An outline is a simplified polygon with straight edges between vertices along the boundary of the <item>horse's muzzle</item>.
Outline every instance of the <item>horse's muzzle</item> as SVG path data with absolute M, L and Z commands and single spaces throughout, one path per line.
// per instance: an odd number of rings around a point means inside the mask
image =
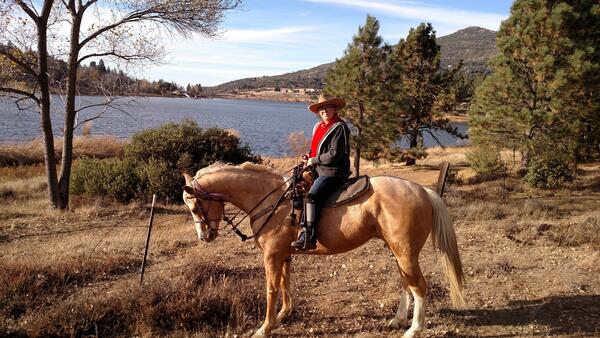
M 207 243 L 211 242 L 218 237 L 218 230 L 216 229 L 210 229 L 210 232 L 209 230 L 208 235 L 204 235 L 206 234 L 204 231 L 200 237 L 201 240 L 207 242 Z

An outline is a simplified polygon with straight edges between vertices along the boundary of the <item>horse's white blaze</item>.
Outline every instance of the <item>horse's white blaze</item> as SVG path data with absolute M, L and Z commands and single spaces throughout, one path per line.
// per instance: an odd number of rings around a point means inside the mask
M 197 232 L 198 238 L 201 239 L 202 239 L 203 234 L 202 231 L 200 224 L 201 223 L 195 223 L 195 228 Z

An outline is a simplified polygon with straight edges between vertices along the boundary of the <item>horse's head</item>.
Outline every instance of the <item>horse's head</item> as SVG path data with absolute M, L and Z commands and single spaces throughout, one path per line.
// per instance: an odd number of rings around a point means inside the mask
M 200 239 L 207 242 L 212 242 L 218 235 L 219 226 L 224 214 L 224 204 L 227 199 L 226 195 L 215 193 L 211 193 L 205 190 L 196 179 L 187 174 L 183 174 L 186 180 L 186 184 L 183 188 L 183 199 L 192 214 L 196 230 Z

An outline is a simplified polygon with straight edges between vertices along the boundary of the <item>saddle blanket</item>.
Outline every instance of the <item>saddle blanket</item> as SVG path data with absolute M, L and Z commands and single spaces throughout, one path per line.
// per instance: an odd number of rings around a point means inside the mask
M 337 206 L 350 201 L 360 196 L 368 190 L 370 186 L 369 177 L 367 176 L 360 176 L 351 178 L 347 181 L 335 191 L 329 195 L 324 204 L 324 208 L 329 208 Z

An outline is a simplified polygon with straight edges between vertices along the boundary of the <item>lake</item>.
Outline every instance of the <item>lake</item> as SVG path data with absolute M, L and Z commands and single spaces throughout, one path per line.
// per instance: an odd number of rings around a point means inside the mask
M 177 122 L 187 119 L 195 120 L 202 127 L 215 127 L 238 130 L 242 143 L 248 143 L 254 153 L 272 156 L 282 156 L 290 152 L 287 140 L 288 134 L 301 131 L 309 138 L 316 120 L 316 115 L 307 110 L 307 103 L 295 103 L 252 100 L 165 98 L 160 97 L 130 98 L 120 98 L 117 108 L 108 108 L 99 119 L 92 121 L 91 135 L 113 135 L 124 139 L 144 129 L 156 127 L 169 122 Z M 33 110 L 19 111 L 13 102 L 0 99 L 0 143 L 7 143 L 29 141 L 40 136 L 39 114 Z M 60 98 L 56 96 L 53 99 L 53 127 L 55 134 L 59 136 L 63 120 L 61 111 L 64 106 Z M 434 131 L 444 145 L 451 146 L 461 145 L 466 142 L 441 131 Z M 84 96 L 78 98 L 78 107 L 101 103 L 104 97 Z M 78 119 L 82 121 L 98 113 L 98 108 L 82 110 Z M 429 135 L 425 135 L 424 146 L 435 146 L 435 142 Z M 466 133 L 467 125 L 463 123 L 455 123 L 461 133 Z M 76 134 L 81 134 L 81 126 L 76 130 Z

